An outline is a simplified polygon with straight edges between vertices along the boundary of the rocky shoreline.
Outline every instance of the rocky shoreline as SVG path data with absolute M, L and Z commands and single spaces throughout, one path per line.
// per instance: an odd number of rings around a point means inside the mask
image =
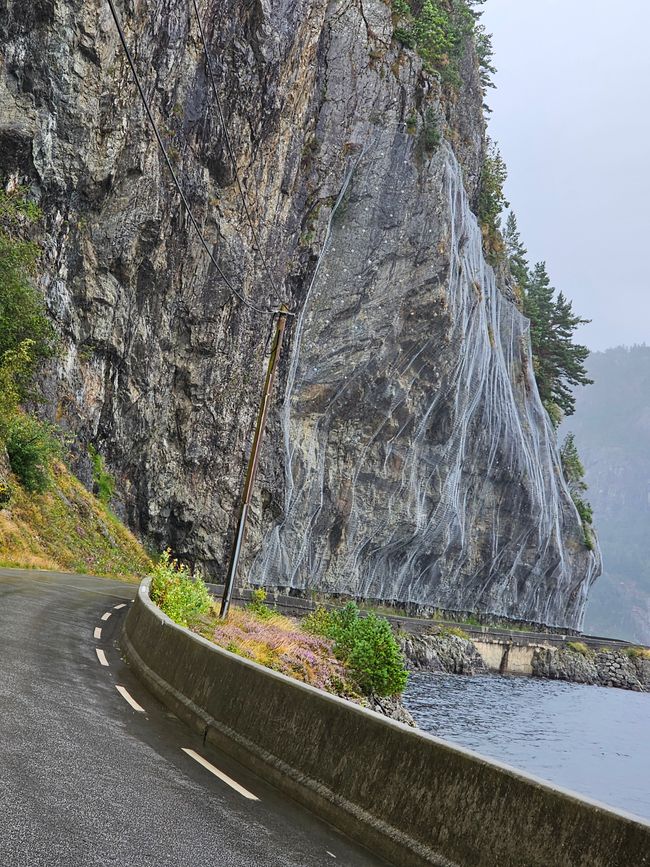
M 616 649 L 605 647 L 593 650 L 580 642 L 569 642 L 565 647 L 537 647 L 532 652 L 531 677 L 618 688 L 650 693 L 650 655 L 643 649 L 634 648 Z M 443 629 L 436 632 L 417 634 L 401 633 L 398 638 L 409 669 L 413 671 L 423 670 L 433 672 L 469 675 L 499 673 L 497 669 L 489 668 L 471 638 L 462 634 L 462 630 Z
M 399 638 L 401 648 L 410 670 L 422 670 L 434 672 L 472 675 L 489 672 L 472 641 L 451 632 L 442 631 L 437 634 L 402 634 Z
M 639 655 L 631 655 L 623 651 L 604 648 L 597 652 L 578 650 L 568 647 L 536 650 L 533 659 L 533 676 L 543 678 L 647 692 L 650 691 L 650 658 Z

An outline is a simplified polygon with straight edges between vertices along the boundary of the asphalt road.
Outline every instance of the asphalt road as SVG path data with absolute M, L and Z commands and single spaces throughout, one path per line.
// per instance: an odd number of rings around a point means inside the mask
M 382 863 L 341 836 L 337 832 L 222 753 L 212 749 L 149 694 L 122 661 L 116 640 L 136 586 L 115 581 L 60 573 L 0 570 L 0 866 L 5 867 L 84 867 L 88 865 L 157 866 L 308 867 L 319 865 L 378 865 Z

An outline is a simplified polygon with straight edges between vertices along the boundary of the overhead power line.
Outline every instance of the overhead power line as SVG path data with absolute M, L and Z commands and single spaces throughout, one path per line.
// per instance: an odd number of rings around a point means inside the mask
M 123 31 L 113 0 L 107 0 L 113 18 L 138 91 L 161 152 L 168 168 L 174 184 L 180 196 L 189 218 L 200 240 L 203 247 L 224 283 L 233 294 L 244 304 L 251 309 L 259 313 L 276 313 L 271 309 L 258 307 L 247 299 L 232 283 L 225 274 L 212 252 L 191 209 L 186 196 L 180 184 L 168 154 L 154 118 Z
M 275 282 L 260 244 L 258 236 L 250 213 L 241 181 L 237 162 L 231 142 L 217 87 L 211 58 L 208 51 L 206 38 L 198 7 L 197 0 L 192 0 L 193 5 L 201 38 L 206 64 L 211 85 L 228 154 L 232 164 L 234 174 L 243 206 L 251 231 L 255 247 L 260 256 L 272 288 L 277 297 L 278 291 Z

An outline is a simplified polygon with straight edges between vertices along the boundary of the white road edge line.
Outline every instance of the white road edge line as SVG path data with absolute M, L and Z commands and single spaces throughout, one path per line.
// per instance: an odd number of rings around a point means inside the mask
M 122 603 L 114 606 L 114 609 L 117 610 L 121 609 L 125 607 L 126 607 L 126 603 Z
M 192 758 L 214 775 L 244 797 L 250 800 L 259 801 L 259 798 L 243 787 L 227 775 L 218 769 L 205 759 L 193 750 L 186 748 L 182 748 L 182 751 Z
M 144 708 L 135 701 L 129 693 L 124 687 L 120 685 L 116 685 L 116 689 L 120 694 L 131 706 L 135 710 L 142 713 L 146 713 L 145 712 Z
M 101 639 L 102 631 L 101 627 L 95 627 L 94 631 L 93 636 L 96 639 Z
M 107 658 L 106 658 L 104 650 L 100 648 L 95 648 L 98 659 L 101 665 L 108 667 L 109 665 Z
M 112 615 L 112 612 L 108 611 L 110 612 L 106 612 L 102 615 L 101 620 L 104 621 L 108 620 Z

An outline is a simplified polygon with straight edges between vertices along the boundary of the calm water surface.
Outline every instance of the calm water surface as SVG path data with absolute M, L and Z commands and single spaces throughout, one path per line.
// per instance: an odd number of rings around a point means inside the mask
M 411 675 L 404 702 L 422 729 L 560 785 L 650 820 L 650 694 L 536 679 L 492 676 L 475 677 L 419 673 Z

